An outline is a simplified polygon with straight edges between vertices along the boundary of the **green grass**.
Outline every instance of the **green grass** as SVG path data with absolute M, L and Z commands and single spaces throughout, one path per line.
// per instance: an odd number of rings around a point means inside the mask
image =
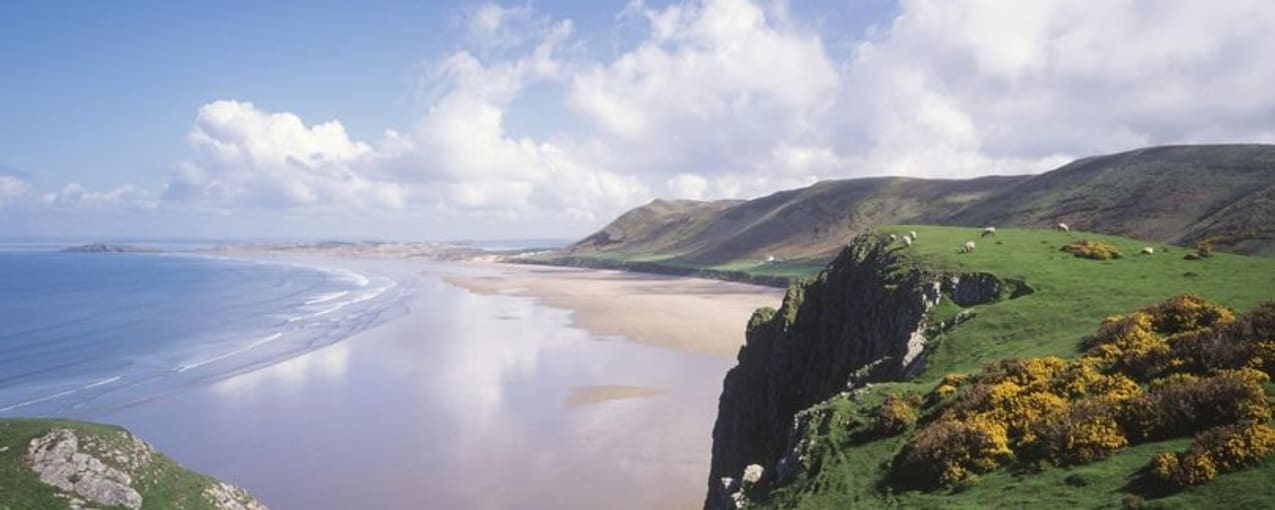
M 84 439 L 91 436 L 107 447 L 126 444 L 129 440 L 122 428 L 112 426 L 68 420 L 48 419 L 16 419 L 0 419 L 0 465 L 0 510 L 15 510 L 66 509 L 68 500 L 57 496 L 55 489 L 39 481 L 35 474 L 26 465 L 25 457 L 30 441 L 56 428 L 72 429 L 80 439 L 81 451 L 85 448 Z M 213 478 L 186 470 L 159 452 L 152 452 L 151 461 L 135 472 L 133 486 L 142 495 L 144 509 L 176 509 L 197 510 L 214 508 L 202 495 L 204 489 L 216 483 Z M 122 468 L 113 458 L 102 456 L 101 461 L 118 468 Z
M 777 277 L 792 281 L 818 273 L 828 262 L 822 259 L 814 260 L 808 259 L 786 260 L 780 263 L 767 263 L 759 259 L 743 259 L 717 264 L 705 264 L 689 261 L 680 257 L 646 253 L 599 252 L 586 255 L 573 255 L 568 258 L 603 267 L 622 266 L 631 269 L 633 264 L 639 264 L 635 270 L 641 270 L 641 265 L 698 272 L 697 276 L 746 281 L 752 277 Z M 523 259 L 532 261 L 559 264 L 565 258 L 556 254 L 547 254 Z M 735 278 L 731 276 L 742 276 L 746 278 Z M 725 274 L 714 274 L 710 272 L 719 272 Z
M 1183 260 L 1185 248 L 1080 232 L 1003 229 L 995 237 L 979 238 L 980 229 L 905 225 L 881 228 L 882 233 L 918 232 L 918 241 L 908 249 L 916 263 L 932 269 L 956 272 L 988 271 L 1001 277 L 1023 279 L 1036 290 L 1030 295 L 975 307 L 976 318 L 930 341 L 926 370 L 914 381 L 876 385 L 853 401 L 837 397 L 823 404 L 834 411 L 833 423 L 864 421 L 887 393 L 905 391 L 928 392 L 939 378 L 950 372 L 972 372 L 988 362 L 1009 357 L 1027 358 L 1048 355 L 1077 358 L 1082 337 L 1092 333 L 1104 317 L 1128 312 L 1187 291 L 1243 312 L 1264 301 L 1275 300 L 1275 259 L 1222 254 L 1196 261 Z M 884 482 L 885 467 L 902 445 L 908 434 L 864 443 L 852 441 L 853 428 L 834 426 L 816 439 L 820 468 L 773 492 L 764 505 L 775 508 L 1119 508 L 1124 486 L 1156 452 L 1184 449 L 1188 438 L 1128 447 L 1107 460 L 1072 468 L 1047 468 L 1036 474 L 1002 469 L 980 476 L 976 482 L 956 489 L 894 492 Z M 1147 502 L 1145 508 L 1275 508 L 1275 460 L 1220 478 L 1208 484 Z M 1075 257 L 1059 250 L 1067 241 L 1089 239 L 1116 245 L 1125 255 L 1122 259 L 1100 261 Z M 961 310 L 949 302 L 931 311 L 932 319 L 947 319 Z M 958 254 L 960 246 L 971 239 L 978 245 L 973 254 Z M 1143 246 L 1155 247 L 1155 255 L 1137 255 Z M 1066 483 L 1071 480 L 1085 480 L 1083 486 Z

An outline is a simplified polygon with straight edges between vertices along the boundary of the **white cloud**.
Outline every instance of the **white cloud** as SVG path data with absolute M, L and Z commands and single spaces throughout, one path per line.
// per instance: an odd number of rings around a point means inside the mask
M 659 11 L 634 2 L 627 7 L 623 16 L 644 18 L 648 26 L 648 39 L 612 60 L 595 63 L 572 76 L 569 104 L 596 128 L 596 135 L 611 149 L 604 160 L 629 172 L 665 174 L 690 172 L 713 175 L 756 170 L 772 149 L 781 144 L 817 144 L 819 120 L 832 104 L 841 79 L 819 36 L 812 31 L 778 22 L 783 18 L 747 0 L 710 0 L 703 3 L 676 4 Z
M 8 175 L 0 174 L 0 208 L 22 199 L 27 194 L 29 187 L 25 181 L 16 175 Z
M 708 184 L 707 179 L 702 176 L 694 174 L 679 174 L 667 180 L 666 184 L 672 198 L 680 198 L 700 200 L 707 198 Z
M 151 209 L 157 207 L 156 197 L 149 191 L 130 185 L 124 185 L 108 191 L 97 191 L 88 189 L 78 183 L 73 182 L 65 185 L 56 192 L 41 194 L 38 198 L 38 205 L 59 208 L 106 208 Z
M 871 173 L 961 176 L 998 172 L 1043 171 L 1069 158 L 1151 144 L 1190 142 L 1261 140 L 1261 128 L 1275 121 L 1275 96 L 1265 92 L 1275 73 L 1267 58 L 1275 48 L 1275 14 L 1261 2 L 1240 0 L 1204 6 L 1190 0 L 1074 2 L 957 2 L 903 0 L 898 17 L 861 45 L 847 70 L 849 80 L 842 94 L 838 150 L 856 161 L 849 168 Z
M 169 200 L 221 207 L 244 205 L 266 207 L 316 206 L 403 207 L 407 190 L 400 184 L 372 179 L 360 166 L 374 153 L 368 144 L 350 139 L 342 125 L 337 120 L 308 126 L 295 114 L 264 112 L 250 103 L 221 99 L 200 108 L 188 140 L 195 153 L 195 159 L 181 164 L 169 183 L 164 195 Z
M 354 140 L 337 120 L 308 125 L 296 114 L 268 112 L 243 101 L 218 101 L 201 107 L 188 137 L 193 155 L 172 173 L 163 205 L 193 204 L 226 210 L 242 207 L 289 208 L 295 212 L 349 207 L 388 214 L 443 216 L 488 225 L 519 225 L 519 232 L 585 230 L 656 195 L 692 198 L 751 197 L 824 179 L 886 174 L 951 177 L 1045 171 L 1076 157 L 1166 142 L 1275 141 L 1275 95 L 1268 92 L 1275 75 L 1269 56 L 1275 52 L 1275 12 L 1258 0 L 1236 0 L 1206 5 L 1193 0 L 1035 1 L 1031 2 L 899 0 L 896 15 L 859 35 L 795 16 L 783 0 L 689 0 L 655 8 L 633 0 L 618 14 L 614 26 L 589 26 L 581 36 L 574 21 L 536 10 L 530 2 L 506 6 L 489 2 L 467 10 L 456 50 L 434 61 L 422 78 L 424 114 L 409 126 L 374 141 Z M 155 197 L 133 187 L 98 193 L 75 186 L 39 196 L 21 176 L 0 175 L 0 204 L 154 204 Z M 637 27 L 637 40 L 614 35 Z M 852 39 L 850 53 L 830 49 Z

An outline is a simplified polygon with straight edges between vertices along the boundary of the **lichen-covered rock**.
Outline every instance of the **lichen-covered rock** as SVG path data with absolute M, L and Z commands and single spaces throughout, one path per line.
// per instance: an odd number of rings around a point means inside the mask
M 207 500 L 220 510 L 268 510 L 267 507 L 253 499 L 245 490 L 223 482 L 218 482 L 204 490 L 203 494 Z
M 79 439 L 71 429 L 59 428 L 33 440 L 29 444 L 27 458 L 32 468 L 42 482 L 73 494 L 90 502 L 108 506 L 122 506 L 136 510 L 142 506 L 142 495 L 132 487 L 132 476 L 123 470 L 107 464 L 97 457 L 80 450 Z

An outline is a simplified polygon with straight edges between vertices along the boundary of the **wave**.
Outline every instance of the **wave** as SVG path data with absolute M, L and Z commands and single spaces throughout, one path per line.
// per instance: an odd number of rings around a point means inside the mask
M 7 407 L 0 408 L 0 412 L 5 412 L 43 402 L 67 396 L 76 393 L 78 389 L 70 389 L 50 395 L 27 401 L 11 405 Z
M 277 332 L 252 342 L 244 346 L 229 352 L 199 361 L 180 365 L 173 370 L 179 373 L 202 366 L 243 353 L 283 337 L 283 332 Z
M 286 319 L 286 323 L 292 323 L 300 321 L 312 319 L 338 311 L 350 305 L 367 301 L 378 297 L 387 291 L 396 287 L 398 283 L 391 280 L 387 285 L 377 288 L 369 292 L 361 294 L 351 299 L 340 302 L 330 307 L 311 313 L 293 316 Z
M 305 305 L 310 305 L 322 303 L 343 297 L 349 294 L 349 291 L 341 291 L 325 294 L 319 294 L 318 296 L 304 302 Z
M 115 376 L 104 379 L 85 385 L 80 389 L 90 389 L 109 384 L 113 383 L 122 379 L 122 376 Z

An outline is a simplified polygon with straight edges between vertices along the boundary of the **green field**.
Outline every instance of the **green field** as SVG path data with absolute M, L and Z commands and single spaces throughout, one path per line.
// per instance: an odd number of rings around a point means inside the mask
M 0 510 L 64 509 L 68 507 L 68 499 L 59 496 L 56 489 L 41 482 L 26 464 L 25 456 L 31 440 L 58 428 L 71 429 L 80 440 L 80 451 L 85 451 L 89 439 L 101 448 L 126 450 L 131 441 L 124 429 L 113 426 L 59 419 L 0 419 Z M 216 508 L 203 494 L 204 490 L 217 484 L 214 478 L 189 471 L 158 452 L 154 452 L 136 469 L 130 469 L 111 455 L 101 455 L 101 460 L 109 466 L 123 470 L 133 477 L 132 487 L 142 495 L 144 509 L 180 509 L 195 510 Z
M 930 339 L 926 369 L 915 381 L 875 385 L 856 399 L 836 398 L 819 405 L 833 413 L 829 429 L 814 436 L 818 468 L 773 491 L 763 505 L 776 508 L 850 508 L 873 507 L 935 508 L 1119 508 L 1123 489 L 1156 452 L 1184 449 L 1188 438 L 1132 446 L 1105 460 L 1071 468 L 1046 467 L 1042 472 L 1024 473 L 1002 468 L 950 489 L 895 491 L 885 480 L 886 468 L 908 435 L 866 441 L 854 433 L 887 394 L 908 391 L 927 393 L 946 373 L 975 371 L 991 360 L 1055 355 L 1067 358 L 1079 357 L 1081 338 L 1094 332 L 1102 319 L 1156 303 L 1189 291 L 1241 312 L 1275 298 L 1275 259 L 1217 253 L 1202 260 L 1183 260 L 1188 250 L 1175 246 L 1079 232 L 1003 229 L 995 237 L 980 238 L 981 229 L 904 225 L 878 229 L 885 235 L 917 231 L 918 241 L 908 249 L 914 262 L 932 269 L 954 272 L 982 271 L 1025 281 L 1036 291 L 1028 295 L 974 307 L 975 318 L 942 336 Z M 1144 503 L 1146 508 L 1275 508 L 1275 461 L 1269 460 L 1253 469 L 1222 475 L 1211 483 Z M 1080 258 L 1059 250 L 1065 243 L 1083 238 L 1116 245 L 1124 253 L 1120 259 L 1102 261 Z M 950 303 L 933 309 L 932 319 L 944 319 L 960 310 Z M 960 245 L 972 239 L 978 245 L 973 254 L 959 254 Z M 1144 245 L 1154 248 L 1155 255 L 1139 255 Z

